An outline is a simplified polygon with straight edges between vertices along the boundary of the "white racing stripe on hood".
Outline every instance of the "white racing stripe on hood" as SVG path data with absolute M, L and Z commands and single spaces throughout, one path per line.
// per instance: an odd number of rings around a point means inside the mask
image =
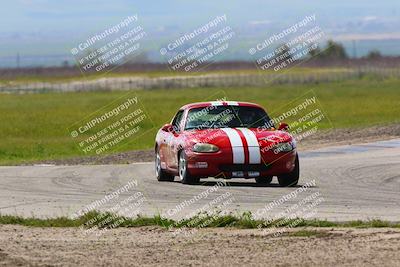
M 230 141 L 233 155 L 233 164 L 244 164 L 245 162 L 245 157 L 244 152 L 243 143 L 239 134 L 235 129 L 229 128 L 224 128 L 220 129 L 223 130 L 227 135 Z
M 242 132 L 247 142 L 249 154 L 249 164 L 257 164 L 261 163 L 261 157 L 259 144 L 256 136 L 253 131 L 250 130 L 246 128 L 236 128 Z

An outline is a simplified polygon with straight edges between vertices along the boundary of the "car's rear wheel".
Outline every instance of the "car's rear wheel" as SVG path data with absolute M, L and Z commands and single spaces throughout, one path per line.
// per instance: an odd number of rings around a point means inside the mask
M 257 184 L 261 184 L 266 185 L 270 184 L 273 178 L 273 176 L 267 176 L 265 177 L 256 177 L 255 179 Z
M 156 176 L 158 181 L 174 181 L 174 176 L 167 173 L 161 167 L 161 160 L 159 150 L 157 149 L 156 153 L 155 164 L 155 168 Z
M 280 186 L 285 186 L 283 187 L 292 186 L 296 186 L 298 183 L 300 172 L 299 161 L 298 156 L 296 153 L 295 165 L 294 169 L 289 173 L 281 175 L 278 176 L 278 181 Z
M 179 174 L 180 181 L 184 184 L 193 184 L 199 182 L 200 179 L 189 174 L 188 167 L 187 157 L 184 151 L 181 151 L 179 155 L 179 162 L 178 166 Z

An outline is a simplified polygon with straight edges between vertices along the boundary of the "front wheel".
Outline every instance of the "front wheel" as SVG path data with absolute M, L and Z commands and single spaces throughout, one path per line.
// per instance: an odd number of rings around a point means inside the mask
M 179 171 L 179 175 L 180 181 L 184 184 L 193 184 L 199 182 L 200 178 L 191 176 L 188 170 L 188 166 L 187 157 L 184 151 L 180 151 L 182 152 L 179 155 L 179 165 L 178 167 Z
M 298 183 L 300 172 L 299 161 L 298 154 L 296 154 L 295 165 L 294 169 L 289 173 L 281 175 L 278 176 L 278 179 L 279 185 L 284 187 L 291 186 L 296 186 Z
M 156 152 L 155 163 L 155 170 L 156 176 L 158 181 L 170 181 L 170 182 L 174 181 L 174 176 L 167 173 L 161 168 L 161 160 L 158 148 Z

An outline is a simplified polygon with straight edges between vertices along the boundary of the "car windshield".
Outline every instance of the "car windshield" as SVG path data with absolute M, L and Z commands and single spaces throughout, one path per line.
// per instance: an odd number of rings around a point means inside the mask
M 199 108 L 194 108 L 189 110 L 185 128 L 185 130 L 196 129 L 223 128 L 233 128 L 238 127 L 251 128 L 264 127 L 268 129 L 274 126 L 266 112 L 261 108 L 245 106 L 228 106 L 211 106 Z

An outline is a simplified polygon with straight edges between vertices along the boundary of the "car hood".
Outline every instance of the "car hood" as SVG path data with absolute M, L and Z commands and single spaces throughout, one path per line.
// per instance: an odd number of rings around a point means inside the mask
M 272 146 L 278 143 L 287 142 L 293 141 L 293 137 L 288 133 L 284 131 L 274 130 L 269 130 L 254 128 L 223 128 L 219 129 L 209 129 L 188 131 L 186 135 L 187 140 L 190 145 L 197 143 L 207 143 L 216 145 L 221 148 L 227 147 L 246 146 L 256 146 L 263 147 Z

